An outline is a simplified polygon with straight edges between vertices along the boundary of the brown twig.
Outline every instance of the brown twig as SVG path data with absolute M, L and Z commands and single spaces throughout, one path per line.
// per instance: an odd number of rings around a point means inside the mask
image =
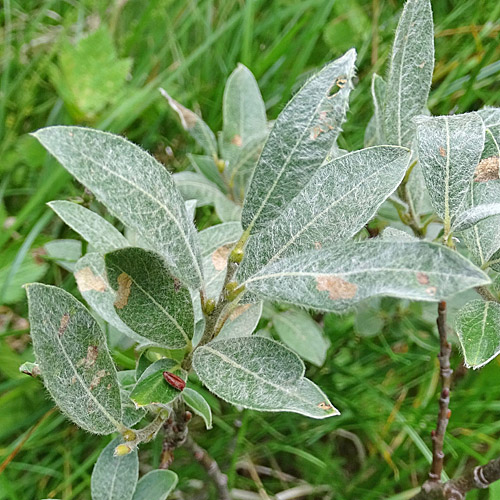
M 185 440 L 184 446 L 191 452 L 194 457 L 204 468 L 216 486 L 219 500 L 231 500 L 227 484 L 228 480 L 226 475 L 222 473 L 216 461 L 210 456 L 206 450 L 201 447 L 189 436 Z
M 432 445 L 433 455 L 431 467 L 429 474 L 429 481 L 440 481 L 443 468 L 443 462 L 444 458 L 443 445 L 446 429 L 451 413 L 449 409 L 450 391 L 452 376 L 453 371 L 450 366 L 450 362 L 451 346 L 447 339 L 446 312 L 446 302 L 442 301 L 438 304 L 438 313 L 437 324 L 440 341 L 440 352 L 438 356 L 440 367 L 440 375 L 442 388 L 439 401 L 439 409 L 436 429 L 431 433 L 432 437 Z
M 168 469 L 174 460 L 174 451 L 186 441 L 188 433 L 188 423 L 192 416 L 190 412 L 185 410 L 184 401 L 176 400 L 172 413 L 164 425 L 164 437 L 159 469 Z

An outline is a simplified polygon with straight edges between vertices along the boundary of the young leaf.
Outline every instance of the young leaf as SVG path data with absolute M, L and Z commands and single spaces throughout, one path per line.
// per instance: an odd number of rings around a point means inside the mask
M 132 450 L 129 454 L 122 456 L 114 456 L 114 450 L 123 441 L 118 437 L 111 441 L 104 449 L 101 453 L 94 467 L 91 478 L 91 490 L 92 500 L 132 500 L 137 483 L 139 468 L 137 449 Z
M 250 336 L 254 331 L 261 317 L 263 304 L 262 301 L 254 304 L 243 304 L 239 305 L 233 310 L 217 337 L 219 340 L 221 339 Z
M 75 266 L 74 273 L 78 288 L 83 297 L 92 309 L 104 320 L 129 337 L 137 342 L 144 343 L 149 340 L 141 336 L 129 328 L 119 317 L 116 313 L 114 306 L 116 295 L 114 291 L 109 285 L 105 270 L 104 258 L 101 254 L 95 253 L 88 253 L 78 261 Z
M 431 84 L 434 64 L 434 42 L 432 12 L 430 0 L 408 0 L 401 15 L 394 40 L 385 95 L 384 122 L 385 128 L 385 137 L 388 144 L 410 147 L 413 141 L 415 126 L 412 118 L 424 112 Z
M 26 285 L 29 308 L 29 319 L 36 360 L 43 374 L 44 384 L 57 404 L 65 414 L 79 426 L 95 434 L 108 434 L 121 427 L 121 405 L 120 394 L 115 367 L 108 352 L 105 336 L 95 320 L 80 302 L 63 290 L 52 286 L 35 283 Z
M 267 125 L 266 109 L 257 83 L 251 71 L 242 64 L 238 64 L 237 68 L 231 73 L 226 83 L 223 99 L 223 132 L 222 136 L 223 154 L 224 159 L 231 160 L 238 155 L 239 150 L 255 138 L 260 136 Z
M 78 127 L 55 126 L 38 130 L 34 135 L 53 156 L 84 185 L 89 188 L 104 205 L 126 225 L 138 233 L 148 246 L 155 249 L 165 257 L 174 274 L 184 282 L 195 288 L 200 286 L 202 281 L 201 265 L 195 239 L 190 231 L 190 224 L 183 201 L 170 176 L 164 167 L 142 149 L 119 136 L 95 130 Z
M 253 274 L 263 267 L 285 257 L 308 250 L 330 245 L 331 243 L 348 239 L 358 232 L 372 218 L 383 201 L 394 191 L 401 181 L 407 168 L 410 157 L 410 151 L 396 146 L 378 146 L 347 154 L 321 166 L 306 186 L 282 212 L 280 216 L 267 224 L 265 229 L 250 237 L 245 252 L 245 256 L 239 276 L 244 278 Z
M 121 320 L 140 335 L 157 344 L 172 349 L 180 349 L 190 345 L 194 330 L 194 316 L 193 307 L 189 290 L 170 274 L 162 257 L 153 252 L 139 248 L 130 247 L 105 254 L 106 270 L 110 285 L 116 290 L 115 309 Z
M 181 391 L 175 388 L 166 381 L 163 375 L 165 371 L 170 372 L 180 377 L 185 381 L 187 378 L 187 374 L 178 368 L 178 362 L 171 359 L 164 358 L 155 362 L 144 371 L 131 393 L 130 397 L 138 407 L 141 407 L 153 404 L 160 405 L 165 405 L 171 402 L 181 394 Z
M 484 124 L 478 113 L 469 113 L 462 115 L 431 117 L 419 117 L 417 121 L 417 135 L 419 159 L 432 203 L 439 216 L 444 220 L 445 228 L 450 228 L 451 220 L 460 212 L 475 169 L 480 160 L 484 141 Z
M 188 159 L 196 172 L 204 177 L 208 180 L 216 185 L 221 191 L 225 193 L 227 191 L 227 187 L 224 183 L 224 181 L 217 167 L 213 157 L 208 156 L 191 154 L 187 154 Z
M 375 72 L 372 77 L 371 90 L 374 110 L 370 126 L 366 128 L 365 141 L 365 147 L 373 146 L 383 144 L 385 144 L 384 123 L 384 108 L 386 89 L 387 85 L 383 78 Z
M 137 424 L 146 414 L 146 410 L 142 408 L 137 408 L 130 398 L 130 393 L 136 383 L 135 370 L 118 371 L 118 379 L 120 387 L 120 392 L 122 404 L 122 418 L 124 425 L 130 428 Z
M 500 215 L 500 203 L 489 203 L 477 205 L 459 214 L 456 218 L 453 224 L 453 231 L 462 231 L 475 225 L 479 222 L 490 217 Z
M 460 238 L 466 245 L 470 251 L 475 261 L 481 266 L 485 265 L 490 259 L 494 259 L 494 255 L 500 248 L 500 231 L 498 230 L 500 221 L 500 215 L 490 217 L 480 221 L 470 229 L 466 229 L 461 233 Z M 486 182 L 475 182 L 471 183 L 467 200 L 467 205 L 471 210 L 477 207 L 492 204 L 496 204 L 500 198 L 500 180 L 493 180 Z
M 186 405 L 190 407 L 194 412 L 196 414 L 200 416 L 204 420 L 207 430 L 212 429 L 212 414 L 211 409 L 209 405 L 205 399 L 199 393 L 192 389 L 186 387 L 182 393 L 182 396 Z
M 259 297 L 326 311 L 342 312 L 350 308 L 356 303 L 366 298 L 378 295 L 425 301 L 440 301 L 455 293 L 477 286 L 490 283 L 488 276 L 459 254 L 442 246 L 426 242 L 369 240 L 358 242 L 351 242 L 305 253 L 273 263 L 245 282 L 246 288 Z
M 183 128 L 190 133 L 195 140 L 203 149 L 206 154 L 213 157 L 217 157 L 217 145 L 214 133 L 212 131 L 206 123 L 200 117 L 190 110 L 186 108 L 172 98 L 164 89 L 160 88 L 160 92 L 164 98 L 166 98 L 170 106 L 178 115 L 181 121 Z
M 226 275 L 227 263 L 233 244 L 228 245 L 224 245 L 216 249 L 213 253 L 203 257 L 203 270 L 205 278 L 204 285 L 206 296 L 215 300 L 220 296 Z
M 242 232 L 241 224 L 238 222 L 226 222 L 228 223 L 217 224 L 201 231 L 198 235 L 200 249 L 202 257 L 212 254 L 217 248 L 228 244 L 237 242 L 241 236 Z
M 152 470 L 143 476 L 138 483 L 132 500 L 167 500 L 168 496 L 174 491 L 178 481 L 178 477 L 173 471 L 167 470 Z
M 68 271 L 73 272 L 75 267 L 75 264 L 82 255 L 82 241 L 71 239 L 61 239 L 59 240 L 52 240 L 47 242 L 44 246 L 44 248 L 49 258 L 53 260 L 60 266 Z
M 246 338 L 235 338 L 214 341 L 197 349 L 193 358 L 193 367 L 200 379 L 208 389 L 225 401 L 248 408 L 263 411 L 285 411 L 298 413 L 317 419 L 338 415 L 338 410 L 333 407 L 324 393 L 314 384 L 304 377 L 304 365 L 298 356 L 287 348 L 276 342 L 263 337 L 255 336 Z
M 494 302 L 486 302 L 482 300 L 474 300 L 465 305 L 459 312 L 456 319 L 456 328 L 457 332 L 463 352 L 465 364 L 468 368 L 479 368 L 485 365 L 497 356 L 500 352 L 500 305 Z
M 295 196 L 306 182 L 322 163 L 339 134 L 348 108 L 348 99 L 352 86 L 352 78 L 355 72 L 354 66 L 356 53 L 352 48 L 343 56 L 327 65 L 304 85 L 295 95 L 278 117 L 266 143 L 254 172 L 248 191 L 242 214 L 243 228 L 253 232 L 263 229 L 269 221 L 277 217 L 281 211 Z
M 117 249 L 129 246 L 129 244 L 125 237 L 110 223 L 94 212 L 78 204 L 66 201 L 53 201 L 48 203 L 49 207 L 69 226 L 78 233 L 99 252 L 105 253 Z
M 323 366 L 330 343 L 319 326 L 306 312 L 290 310 L 275 315 L 272 319 L 273 326 L 282 341 L 304 359 L 312 363 L 317 366 Z

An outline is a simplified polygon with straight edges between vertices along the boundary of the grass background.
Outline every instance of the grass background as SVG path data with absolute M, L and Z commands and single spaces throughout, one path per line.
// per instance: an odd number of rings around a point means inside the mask
M 90 476 L 94 462 L 109 439 L 84 434 L 56 411 L 39 381 L 19 374 L 18 365 L 32 359 L 22 283 L 35 280 L 53 283 L 77 294 L 73 277 L 36 251 L 51 238 L 77 237 L 46 209 L 46 201 L 82 196 L 82 188 L 26 134 L 50 124 L 82 124 L 122 134 L 154 153 L 172 171 L 185 168 L 185 154 L 196 148 L 156 90 L 161 85 L 184 104 L 198 111 L 215 131 L 221 128 L 221 103 L 225 80 L 239 61 L 255 73 L 268 108 L 268 117 L 273 120 L 308 74 L 353 46 L 358 50 L 358 85 L 352 93 L 351 108 L 340 144 L 350 150 L 362 147 L 364 130 L 372 112 L 369 88 L 372 72 L 384 73 L 402 2 L 391 0 L 128 0 L 3 0 L 0 16 L 1 75 L 0 80 L 0 429 L 0 500 L 89 499 Z M 209 397 L 215 413 L 215 428 L 206 434 L 197 418 L 191 425 L 194 436 L 219 462 L 233 488 L 254 492 L 248 499 L 266 499 L 283 490 L 303 486 L 306 499 L 406 499 L 416 492 L 428 469 L 430 432 L 436 422 L 438 370 L 435 358 L 438 349 L 433 324 L 422 320 L 420 306 L 387 300 L 378 314 L 383 326 L 379 335 L 362 338 L 352 316 L 325 316 L 325 330 L 332 343 L 324 368 L 309 367 L 307 375 L 320 385 L 342 411 L 341 417 L 316 422 L 293 414 L 276 415 L 236 410 Z M 434 0 L 436 63 L 430 106 L 432 114 L 458 113 L 500 103 L 500 3 L 496 0 Z M 453 412 L 445 444 L 447 472 L 452 476 L 471 463 L 499 456 L 499 363 L 495 361 L 477 373 L 459 371 L 450 405 Z M 172 468 L 180 475 L 179 498 L 192 499 L 217 498 L 203 470 L 181 449 Z M 158 465 L 161 442 L 141 448 L 142 472 Z M 104 34 L 88 50 L 94 59 L 71 49 L 76 42 L 97 29 Z M 114 349 L 115 362 L 122 368 L 134 367 L 133 352 Z M 499 485 L 487 491 L 472 492 L 467 499 L 500 499 Z M 198 210 L 199 227 L 209 224 L 213 215 Z M 454 367 L 461 363 L 455 349 Z M 99 64 L 91 66 L 98 54 Z

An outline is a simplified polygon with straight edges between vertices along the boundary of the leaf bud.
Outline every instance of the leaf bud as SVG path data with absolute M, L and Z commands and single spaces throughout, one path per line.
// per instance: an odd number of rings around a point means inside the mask
M 235 281 L 231 281 L 227 283 L 225 287 L 228 292 L 234 291 L 239 286 L 237 282 Z
M 221 159 L 217 159 L 215 162 L 218 170 L 221 173 L 223 173 L 225 169 L 226 165 L 226 163 L 225 161 Z
M 245 286 L 240 286 L 230 291 L 228 290 L 226 295 L 228 300 L 231 301 L 235 300 L 238 296 L 239 295 L 245 290 Z
M 128 454 L 132 451 L 132 449 L 129 445 L 125 444 L 121 444 L 117 446 L 114 451 L 114 456 L 117 457 L 124 456 Z
M 215 300 L 213 299 L 209 299 L 205 301 L 204 306 L 204 313 L 209 316 L 212 314 L 215 308 Z
M 238 247 L 235 247 L 231 252 L 229 258 L 230 262 L 237 263 L 239 264 L 242 260 L 244 256 L 244 252 L 242 248 Z
M 137 437 L 134 431 L 130 429 L 128 429 L 122 433 L 122 435 L 126 442 L 127 441 L 134 441 L 136 438 Z

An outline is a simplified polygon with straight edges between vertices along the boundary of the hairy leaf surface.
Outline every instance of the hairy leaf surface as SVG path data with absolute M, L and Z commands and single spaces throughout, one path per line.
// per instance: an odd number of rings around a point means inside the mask
M 231 313 L 217 337 L 218 339 L 250 336 L 254 331 L 261 317 L 263 304 L 262 301 L 254 304 L 239 304 Z
M 140 335 L 147 338 L 153 342 L 171 349 L 180 349 L 190 345 L 194 330 L 194 316 L 193 307 L 189 290 L 171 275 L 162 257 L 155 253 L 139 248 L 130 247 L 109 253 L 105 255 L 106 270 L 110 285 L 116 290 L 116 298 L 114 304 L 115 310 L 121 320 Z
M 430 0 L 408 0 L 399 21 L 393 45 L 385 96 L 384 122 L 385 126 L 385 136 L 387 143 L 402 146 L 410 147 L 412 143 L 415 129 L 413 118 L 423 112 L 425 108 L 431 84 L 434 65 L 434 40 L 431 4 Z
M 125 456 L 114 457 L 114 449 L 122 442 L 122 438 L 116 438 L 108 444 L 101 453 L 94 467 L 91 478 L 91 488 L 92 500 L 132 500 L 137 483 L 139 470 L 139 466 L 137 449 L 135 449 Z
M 257 336 L 245 338 L 236 338 L 214 341 L 197 349 L 193 358 L 193 367 L 203 383 L 219 397 L 233 404 L 261 411 L 289 411 L 320 419 L 339 414 L 322 391 L 308 379 L 304 378 L 304 365 L 298 356 L 283 345 L 266 338 Z
M 215 225 L 201 231 L 198 236 L 202 257 L 206 256 L 214 252 L 218 248 L 228 244 L 237 242 L 241 236 L 242 232 L 241 224 L 238 222 L 229 222 Z
M 57 287 L 35 283 L 26 285 L 29 308 L 29 317 L 36 360 L 43 374 L 44 384 L 57 404 L 65 414 L 79 426 L 95 434 L 108 434 L 120 427 L 121 415 L 121 405 L 120 394 L 115 367 L 109 354 L 104 334 L 95 320 L 83 305 L 67 292 Z
M 132 500 L 167 500 L 168 496 L 174 491 L 178 481 L 178 477 L 173 471 L 167 470 L 152 470 L 143 476 L 138 483 Z
M 479 162 L 484 142 L 484 124 L 477 112 L 460 115 L 433 117 L 419 117 L 417 121 L 417 135 L 419 159 L 432 203 L 439 216 L 444 220 L 445 226 L 451 224 L 451 220 L 462 210 L 462 206 L 476 167 Z
M 487 275 L 459 254 L 442 246 L 425 242 L 369 240 L 360 242 L 351 242 L 305 253 L 273 263 L 245 282 L 247 289 L 254 294 L 266 299 L 285 302 L 327 311 L 342 312 L 361 300 L 370 297 L 380 295 L 423 301 L 440 301 L 455 293 L 477 286 L 490 283 Z
M 348 108 L 348 98 L 351 90 L 356 52 L 353 48 L 342 57 L 328 64 L 299 90 L 278 117 L 261 154 L 249 187 L 242 214 L 243 228 L 258 231 L 264 228 L 269 221 L 277 217 L 285 206 L 291 201 L 322 163 L 339 134 Z
M 317 323 L 306 312 L 290 310 L 272 316 L 272 323 L 281 340 L 301 357 L 317 366 L 323 366 L 330 343 Z
M 462 231 L 473 226 L 482 220 L 492 217 L 500 215 L 500 203 L 488 203 L 486 204 L 477 205 L 459 214 L 456 218 L 453 224 L 453 229 L 456 231 Z
M 129 246 L 129 244 L 125 237 L 110 223 L 94 212 L 78 204 L 66 201 L 53 201 L 48 204 L 66 224 L 78 233 L 99 252 L 105 253 L 117 249 Z
M 139 234 L 146 244 L 163 255 L 176 276 L 193 287 L 199 287 L 202 281 L 201 266 L 197 245 L 190 230 L 190 224 L 182 198 L 165 168 L 142 149 L 119 136 L 95 130 L 78 127 L 55 126 L 38 130 L 34 135 L 51 154 L 71 173 L 83 184 L 121 221 Z
M 373 146 L 383 144 L 385 143 L 384 122 L 384 109 L 386 89 L 387 85 L 384 79 L 376 73 L 374 73 L 372 78 L 371 87 L 371 91 L 374 110 L 373 111 L 373 115 L 369 125 L 366 130 L 365 137 L 365 147 Z
M 474 300 L 465 305 L 459 312 L 456 319 L 456 328 L 462 349 L 466 366 L 476 369 L 485 365 L 497 356 L 500 352 L 500 305 L 494 302 L 488 302 L 481 300 Z
M 182 396 L 187 406 L 188 406 L 193 410 L 195 414 L 199 415 L 205 423 L 206 429 L 208 430 L 212 428 L 212 414 L 211 409 L 205 398 L 196 391 L 190 388 L 186 387 L 182 393 Z
M 245 278 L 252 275 L 263 267 L 284 258 L 301 252 L 326 246 L 332 243 L 348 239 L 357 233 L 375 214 L 380 205 L 396 188 L 403 178 L 410 158 L 410 151 L 396 146 L 378 146 L 347 154 L 320 167 L 306 186 L 282 212 L 280 216 L 267 224 L 266 228 L 250 237 L 245 252 L 245 256 L 239 276 Z

